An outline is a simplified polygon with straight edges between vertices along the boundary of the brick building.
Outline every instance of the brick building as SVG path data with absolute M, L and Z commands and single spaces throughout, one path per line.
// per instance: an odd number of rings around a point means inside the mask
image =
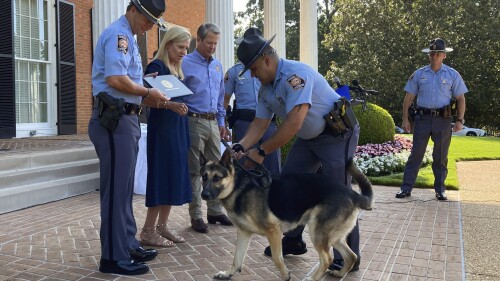
M 93 47 L 92 18 L 94 0 L 5 0 L 0 3 L 0 63 L 0 138 L 86 133 L 92 108 L 91 81 L 91 74 Z M 184 0 L 182 1 L 167 1 L 167 10 L 163 17 L 171 25 L 178 25 L 188 28 L 194 37 L 197 28 L 205 19 L 205 0 Z M 146 34 L 137 38 L 142 50 L 143 64 L 147 64 L 157 49 L 162 31 L 156 26 Z

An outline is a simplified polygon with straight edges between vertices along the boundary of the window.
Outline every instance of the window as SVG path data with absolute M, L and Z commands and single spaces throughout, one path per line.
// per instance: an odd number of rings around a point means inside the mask
M 48 83 L 47 76 L 49 63 L 48 52 L 48 26 L 47 11 L 48 5 L 46 0 L 15 0 L 15 24 L 14 28 L 15 66 L 16 112 L 16 123 L 41 123 L 48 122 Z

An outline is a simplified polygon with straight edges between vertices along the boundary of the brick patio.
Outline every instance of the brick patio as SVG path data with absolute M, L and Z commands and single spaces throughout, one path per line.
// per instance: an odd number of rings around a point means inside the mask
M 210 280 L 217 271 L 227 269 L 232 262 L 232 254 L 235 249 L 236 236 L 234 227 L 216 226 L 210 225 L 210 231 L 207 235 L 191 231 L 187 206 L 173 207 L 169 222 L 169 227 L 186 238 L 187 242 L 173 247 L 159 249 L 159 257 L 149 263 L 152 270 L 149 274 L 133 277 L 105 274 L 98 272 L 97 265 L 100 257 L 99 226 L 99 195 L 97 191 L 87 194 L 22 210 L 0 215 L 0 276 L 0 280 L 195 280 Z M 375 208 L 371 211 L 365 211 L 360 214 L 362 259 L 360 271 L 347 274 L 343 280 L 465 280 L 463 267 L 459 194 L 455 191 L 448 192 L 449 201 L 441 202 L 435 200 L 433 190 L 415 189 L 409 199 L 398 200 L 393 197 L 399 188 L 392 187 L 374 186 Z M 234 276 L 232 280 L 281 280 L 271 259 L 262 254 L 267 242 L 263 237 L 253 236 L 242 272 Z M 305 238 L 310 252 L 301 256 L 286 256 L 285 261 L 292 274 L 292 280 L 301 280 L 317 263 L 317 255 L 306 233 Z M 134 209 L 138 227 L 142 226 L 146 210 L 143 196 L 137 194 L 134 199 Z M 323 280 L 340 280 L 327 275 Z

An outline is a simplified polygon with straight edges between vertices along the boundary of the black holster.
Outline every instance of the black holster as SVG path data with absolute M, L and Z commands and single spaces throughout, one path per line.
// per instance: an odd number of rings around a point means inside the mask
M 97 102 L 99 113 L 99 121 L 101 125 L 112 132 L 116 130 L 118 124 L 121 117 L 125 112 L 124 107 L 124 100 L 122 99 L 115 98 L 109 95 L 105 92 L 100 92 L 97 96 Z
M 326 121 L 327 131 L 331 133 L 333 136 L 337 136 L 342 135 L 348 132 L 349 130 L 354 128 L 358 123 L 349 101 L 344 97 L 340 97 L 334 104 L 334 108 L 327 114 L 324 117 Z
M 412 103 L 408 109 L 408 116 L 411 122 L 414 122 L 415 116 L 417 112 L 417 107 L 416 109 L 415 103 Z

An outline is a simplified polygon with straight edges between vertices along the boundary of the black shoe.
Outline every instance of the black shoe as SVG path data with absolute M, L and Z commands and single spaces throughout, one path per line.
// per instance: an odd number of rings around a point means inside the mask
M 207 216 L 208 223 L 212 224 L 216 224 L 218 222 L 223 225 L 228 226 L 229 226 L 233 225 L 229 218 L 224 214 L 216 216 L 208 215 Z
M 398 198 L 402 198 L 411 196 L 411 192 L 410 191 L 400 190 L 396 195 L 395 197 Z
M 284 236 L 282 240 L 282 248 L 283 256 L 291 254 L 294 255 L 301 255 L 307 253 L 307 249 L 306 244 L 302 239 L 301 237 L 300 240 L 299 240 L 295 238 L 290 238 L 286 236 Z M 265 248 L 264 254 L 271 257 L 272 255 L 270 245 Z
M 149 267 L 145 264 L 133 260 L 129 261 L 125 260 L 126 261 L 116 261 L 101 259 L 100 262 L 99 271 L 105 273 L 111 273 L 123 275 L 138 275 L 147 273 L 149 271 Z
M 436 192 L 436 198 L 439 200 L 447 200 L 447 195 L 446 197 L 445 193 L 441 192 Z
M 133 260 L 139 262 L 144 262 L 152 260 L 158 255 L 158 252 L 156 250 L 152 249 L 144 249 L 143 247 L 139 247 L 139 248 L 131 250 L 129 250 L 130 255 Z
M 342 259 L 334 259 L 334 260 L 328 269 L 332 271 L 336 271 L 334 270 L 340 271 L 344 265 L 344 260 Z M 358 257 L 350 271 L 351 272 L 358 271 L 359 269 L 360 264 L 360 260 Z

